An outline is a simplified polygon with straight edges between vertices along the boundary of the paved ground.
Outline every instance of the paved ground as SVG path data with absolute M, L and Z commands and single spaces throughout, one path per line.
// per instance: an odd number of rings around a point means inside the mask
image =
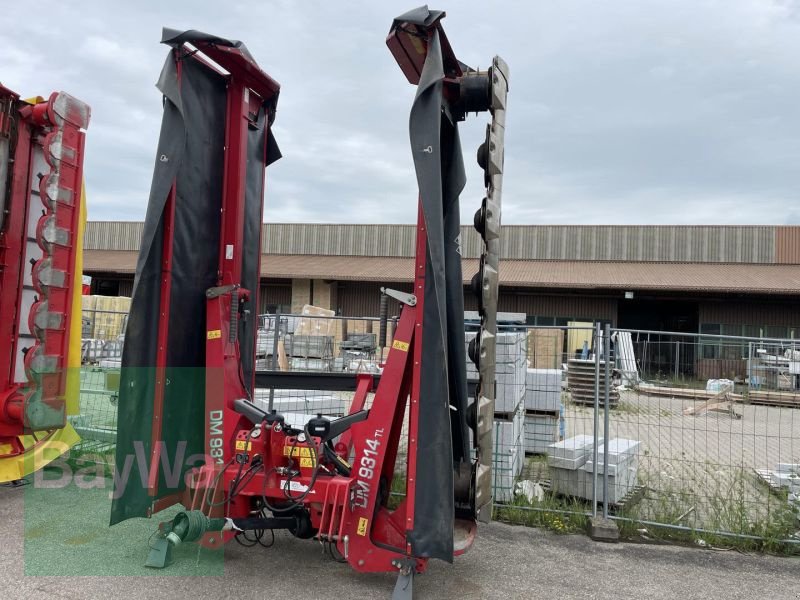
M 189 547 L 179 555 L 177 564 L 160 576 L 142 568 L 147 532 L 152 530 L 153 522 L 130 522 L 112 529 L 107 528 L 107 490 L 48 491 L 46 496 L 30 490 L 0 488 L 0 588 L 3 597 L 102 598 L 235 598 L 301 597 L 307 599 L 389 598 L 393 582 L 392 576 L 360 575 L 322 555 L 315 543 L 279 536 L 273 549 L 227 547 L 222 566 L 219 554 L 200 553 Z M 455 599 L 589 598 L 604 599 L 745 598 L 800 599 L 800 559 L 750 555 L 668 546 L 595 544 L 582 536 L 558 536 L 530 529 L 494 524 L 482 528 L 475 548 L 452 566 L 434 562 L 427 574 L 416 579 L 416 598 Z M 58 573 L 88 573 L 95 572 L 139 573 L 143 576 L 53 576 Z M 127 569 L 118 570 L 117 560 L 128 561 Z M 48 573 L 52 576 L 35 576 L 30 573 Z

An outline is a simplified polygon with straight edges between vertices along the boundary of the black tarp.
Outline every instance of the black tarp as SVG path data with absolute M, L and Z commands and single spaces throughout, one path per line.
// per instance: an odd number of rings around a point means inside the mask
M 116 465 L 118 474 L 111 514 L 111 524 L 133 517 L 147 516 L 153 500 L 173 494 L 183 488 L 183 474 L 192 464 L 186 459 L 203 455 L 205 412 L 205 350 L 206 290 L 218 284 L 218 273 L 227 96 L 226 79 L 190 56 L 172 51 L 168 57 L 157 85 L 164 96 L 164 111 L 124 345 L 119 402 Z M 255 126 L 249 129 L 246 177 L 244 251 L 242 285 L 257 293 L 259 249 L 264 167 L 280 156 L 268 130 L 269 124 L 262 107 Z M 148 496 L 145 474 L 151 452 L 156 355 L 160 342 L 167 344 L 167 366 L 162 425 L 166 468 L 160 470 L 157 496 Z M 165 207 L 174 181 L 176 191 L 172 245 L 171 291 L 168 316 L 169 328 L 168 340 L 158 340 Z M 241 325 L 243 368 L 248 388 L 252 380 L 256 301 L 252 301 L 250 311 L 253 316 Z M 196 32 L 187 32 L 178 37 L 164 35 L 168 43 L 177 45 L 210 37 Z M 218 43 L 244 49 L 240 43 L 222 40 Z M 179 79 L 175 60 L 182 60 Z
M 453 560 L 454 499 L 454 466 L 469 459 L 469 431 L 466 421 L 467 393 L 463 314 L 463 282 L 461 264 L 459 195 L 465 184 L 465 175 L 456 121 L 443 94 L 444 73 L 442 51 L 438 32 L 434 31 L 428 45 L 428 51 L 410 116 L 410 139 L 427 234 L 426 276 L 424 293 L 418 453 L 414 527 L 409 535 L 413 556 Z M 423 25 L 434 22 L 440 12 L 430 11 L 425 7 L 403 15 L 395 21 Z

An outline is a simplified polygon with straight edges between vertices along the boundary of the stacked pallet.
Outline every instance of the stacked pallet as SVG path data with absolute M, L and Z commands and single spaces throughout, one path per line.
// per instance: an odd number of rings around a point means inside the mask
M 525 395 L 526 381 L 526 336 L 524 331 L 514 332 L 499 332 L 496 337 L 496 393 L 495 412 L 509 415 L 516 412 Z M 479 376 L 476 366 L 467 355 L 467 378 L 471 381 L 477 381 Z M 465 337 L 465 344 L 468 351 L 469 344 L 476 336 L 476 332 L 466 332 Z
M 793 408 L 800 408 L 800 393 L 794 393 L 780 392 L 768 390 L 750 390 L 747 397 L 747 401 L 751 404 L 774 406 Z
M 592 436 L 580 435 L 552 445 L 548 449 L 548 464 L 551 476 L 551 487 L 558 494 L 592 500 L 596 478 L 596 497 L 599 502 L 603 501 L 603 478 L 606 467 L 604 463 L 605 444 L 603 439 L 599 438 L 597 469 L 594 463 L 594 440 Z M 608 441 L 608 503 L 618 505 L 637 485 L 638 468 L 639 464 L 638 459 L 641 441 L 617 438 Z
M 557 369 L 561 367 L 564 342 L 564 331 L 560 329 L 540 328 L 529 329 L 527 336 L 527 354 L 528 360 L 531 366 L 537 369 Z
M 549 445 L 560 440 L 559 430 L 561 403 L 562 371 L 558 369 L 527 369 L 524 401 L 525 415 L 525 454 L 542 454 L 546 452 Z
M 608 466 L 603 465 L 605 449 L 605 444 L 598 448 L 597 483 L 597 492 L 596 497 L 598 501 L 604 501 L 603 490 L 603 478 L 605 470 L 608 469 L 608 504 L 619 504 L 637 485 L 639 449 L 641 445 L 641 441 L 618 438 L 608 441 Z M 591 499 L 594 484 L 593 480 L 595 470 L 593 456 L 589 456 L 585 463 L 581 468 L 585 475 L 584 498 Z
M 513 499 L 515 482 L 522 472 L 525 460 L 524 432 L 525 428 L 525 412 L 521 403 L 516 412 L 508 414 L 495 414 L 493 432 L 492 483 L 494 500 L 500 502 L 509 502 Z
M 568 363 L 568 374 L 567 381 L 572 401 L 577 404 L 594 405 L 595 401 L 595 386 L 596 364 L 594 360 L 580 359 L 570 359 Z M 599 402 L 602 407 L 604 402 L 605 376 L 605 361 L 600 361 L 599 370 Z M 609 402 L 612 407 L 616 406 L 619 400 L 619 393 L 612 384 L 609 394 Z
M 551 481 L 551 489 L 560 495 L 584 498 L 585 488 L 585 473 L 582 469 L 593 450 L 594 444 L 594 436 L 586 435 L 580 435 L 549 445 L 547 452 L 547 463 L 550 471 Z M 603 443 L 603 438 L 599 438 L 599 443 Z
M 89 339 L 114 340 L 124 334 L 131 302 L 131 297 L 116 297 L 95 295 L 81 296 L 82 304 L 82 338 Z
M 497 502 L 508 502 L 512 500 L 515 483 L 522 471 L 525 459 L 524 432 L 525 427 L 526 359 L 526 335 L 524 331 L 500 332 L 496 338 L 496 397 L 493 433 L 493 496 Z M 467 378 L 471 381 L 477 381 L 479 376 L 474 363 L 467 357 Z M 466 348 L 476 336 L 476 332 L 467 332 L 465 336 Z

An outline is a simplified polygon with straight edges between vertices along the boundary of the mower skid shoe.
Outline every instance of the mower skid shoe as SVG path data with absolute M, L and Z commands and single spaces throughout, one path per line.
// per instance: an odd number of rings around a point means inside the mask
M 392 600 L 413 600 L 413 582 L 416 566 L 416 561 L 412 559 L 406 559 L 397 563 L 399 570 L 398 577 L 392 595 Z
M 165 537 L 157 536 L 155 540 L 150 546 L 150 551 L 145 566 L 151 568 L 158 569 L 162 569 L 168 566 L 173 562 L 172 551 L 172 545 Z

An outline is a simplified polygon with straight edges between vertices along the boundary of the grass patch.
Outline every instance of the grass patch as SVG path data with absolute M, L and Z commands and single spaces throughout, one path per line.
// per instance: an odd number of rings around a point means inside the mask
M 530 503 L 523 496 L 516 496 L 511 504 L 495 505 L 493 516 L 495 520 L 510 524 L 544 528 L 559 534 L 566 534 L 584 532 L 588 525 L 587 504 L 579 500 L 561 498 L 552 494 L 546 493 L 543 501 Z

